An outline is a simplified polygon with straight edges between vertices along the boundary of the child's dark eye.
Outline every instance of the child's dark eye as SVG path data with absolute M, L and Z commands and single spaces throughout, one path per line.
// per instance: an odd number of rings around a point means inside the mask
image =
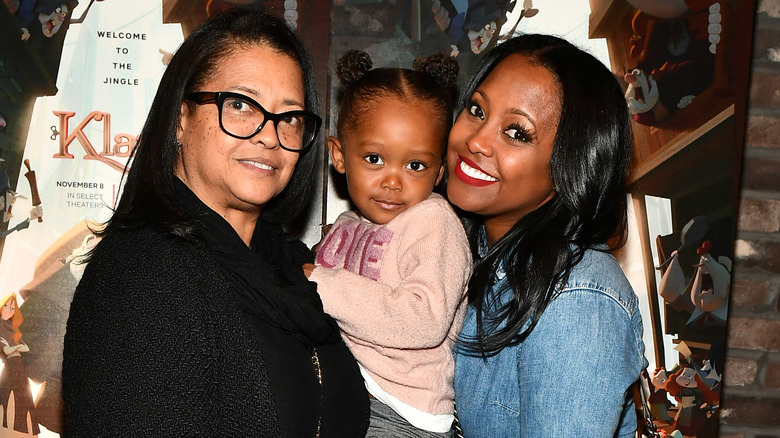
M 382 159 L 379 155 L 375 154 L 369 154 L 364 157 L 364 160 L 373 165 L 379 165 L 383 164 L 383 160 Z
M 510 125 L 504 132 L 512 141 L 519 142 L 530 142 L 532 138 L 531 137 L 531 133 L 525 128 L 521 126 L 517 125 Z
M 426 169 L 427 167 L 424 163 L 416 161 L 412 161 L 414 162 L 410 162 L 407 166 L 407 169 L 414 171 L 421 171 Z

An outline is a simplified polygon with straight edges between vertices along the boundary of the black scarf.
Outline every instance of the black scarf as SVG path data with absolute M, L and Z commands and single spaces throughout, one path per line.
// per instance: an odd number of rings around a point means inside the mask
M 207 206 L 182 181 L 176 180 L 176 190 L 185 211 L 193 216 L 193 223 L 200 240 L 223 268 L 238 302 L 244 311 L 288 332 L 310 347 L 338 340 L 339 332 L 335 319 L 324 313 L 322 303 L 316 291 L 316 284 L 308 280 L 303 273 L 302 264 L 313 261 L 313 256 L 303 243 L 289 241 L 281 226 L 259 219 L 251 241 L 251 248 L 246 245 L 227 221 Z

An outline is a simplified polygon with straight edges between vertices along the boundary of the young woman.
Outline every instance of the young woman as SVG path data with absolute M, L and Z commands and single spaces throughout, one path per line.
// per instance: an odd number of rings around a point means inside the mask
M 315 284 L 307 281 L 300 267 L 314 258 L 303 242 L 289 240 L 280 227 L 305 208 L 315 183 L 320 150 L 316 137 L 319 126 L 311 65 L 303 46 L 281 19 L 239 8 L 211 19 L 189 36 L 177 51 L 164 74 L 136 148 L 121 199 L 90 259 L 73 299 L 64 344 L 63 383 L 67 435 L 76 436 L 228 436 L 361 437 L 368 425 L 368 400 L 356 363 L 340 337 L 336 322 L 323 312 Z
M 449 135 L 447 192 L 451 201 L 462 210 L 476 264 L 469 284 L 469 305 L 456 352 L 455 390 L 458 415 L 465 437 L 570 437 L 633 437 L 637 424 L 629 388 L 646 366 L 637 299 L 610 250 L 624 243 L 626 228 L 626 196 L 624 187 L 632 146 L 632 133 L 623 93 L 610 71 L 593 57 L 558 37 L 527 34 L 505 41 L 486 55 L 464 91 L 460 113 Z

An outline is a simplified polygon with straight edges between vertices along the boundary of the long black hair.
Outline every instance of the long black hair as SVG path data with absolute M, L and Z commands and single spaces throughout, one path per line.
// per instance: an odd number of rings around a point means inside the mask
M 174 190 L 175 179 L 174 166 L 179 154 L 176 135 L 181 116 L 182 103 L 186 101 L 189 111 L 195 105 L 184 97 L 200 89 L 228 57 L 240 49 L 256 46 L 267 46 L 295 60 L 300 67 L 303 80 L 305 110 L 318 113 L 318 105 L 311 61 L 301 41 L 281 19 L 266 13 L 249 9 L 233 8 L 208 20 L 187 37 L 173 56 L 162 77 L 147 118 L 133 151 L 132 166 L 128 172 L 122 196 L 112 216 L 100 234 L 105 235 L 115 229 L 132 227 L 153 223 L 174 234 L 186 237 L 192 237 L 191 222 L 181 207 Z M 290 181 L 284 191 L 265 205 L 262 211 L 262 218 L 279 223 L 289 222 L 305 210 L 315 185 L 321 146 L 317 140 L 299 159 Z
M 549 165 L 554 195 L 548 202 L 519 220 L 476 262 L 468 288 L 469 300 L 477 309 L 477 338 L 461 340 L 465 345 L 485 356 L 495 354 L 506 346 L 519 343 L 529 335 L 559 288 L 566 282 L 573 266 L 579 263 L 586 249 L 617 248 L 625 243 L 627 222 L 625 181 L 632 152 L 633 138 L 629 116 L 622 89 L 613 74 L 596 58 L 563 39 L 549 35 L 526 34 L 508 39 L 486 54 L 461 95 L 459 111 L 463 111 L 472 94 L 499 62 L 512 54 L 522 54 L 531 62 L 548 70 L 557 80 L 562 108 Z M 464 222 L 473 252 L 479 257 L 482 235 L 482 218 L 463 211 Z M 506 273 L 507 287 L 500 295 L 509 297 L 499 303 L 485 298 L 492 286 L 500 265 Z

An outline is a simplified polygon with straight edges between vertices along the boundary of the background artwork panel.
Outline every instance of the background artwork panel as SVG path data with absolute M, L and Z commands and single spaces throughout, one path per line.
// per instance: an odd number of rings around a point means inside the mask
M 26 433 L 57 437 L 62 431 L 62 403 L 59 383 L 62 357 L 62 342 L 70 301 L 84 265 L 76 258 L 97 243 L 91 230 L 110 216 L 110 210 L 120 195 L 123 172 L 167 61 L 186 35 L 212 14 L 235 6 L 265 8 L 285 17 L 289 25 L 302 28 L 313 54 L 328 53 L 328 2 L 302 1 L 290 6 L 282 2 L 144 0 L 140 2 L 9 0 L 0 5 L 0 170 L 5 221 L 0 226 L 0 287 L 6 304 L 14 299 L 19 305 L 5 322 L 10 328 L 4 337 L 17 351 L 23 365 L 8 366 L 10 353 L 4 353 L 0 374 L 0 397 L 5 418 L 0 424 L 0 437 Z M 44 3 L 51 3 L 56 14 L 39 21 Z M 327 70 L 326 59 L 314 55 L 319 71 Z M 326 77 L 322 77 L 318 87 L 324 95 Z M 35 178 L 22 178 L 34 172 Z
M 625 83 L 627 101 L 634 120 L 635 148 L 629 186 L 637 228 L 637 240 L 628 244 L 643 260 L 643 271 L 634 285 L 638 292 L 643 289 L 647 292 L 648 312 L 643 321 L 653 334 L 645 340 L 654 369 L 650 369 L 646 380 L 654 423 L 664 432 L 686 436 L 717 436 L 720 398 L 736 220 L 736 208 L 744 133 L 751 40 L 755 3 L 751 1 L 676 0 L 660 1 L 634 0 L 623 1 L 593 0 L 591 19 L 591 35 L 607 39 L 613 70 Z M 623 251 L 623 260 L 631 260 L 631 251 Z
M 63 338 L 71 297 L 84 266 L 76 263 L 76 258 L 97 243 L 90 229 L 106 218 L 119 195 L 122 172 L 164 67 L 166 57 L 183 40 L 180 26 L 163 24 L 159 2 L 132 4 L 114 2 L 21 0 L 0 5 L 0 74 L 3 78 L 0 90 L 0 174 L 4 212 L 0 245 L 0 288 L 7 311 L 0 325 L 3 329 L 3 367 L 0 371 L 0 400 L 4 416 L 0 436 L 15 436 L 23 433 L 57 437 L 63 428 L 60 380 Z

